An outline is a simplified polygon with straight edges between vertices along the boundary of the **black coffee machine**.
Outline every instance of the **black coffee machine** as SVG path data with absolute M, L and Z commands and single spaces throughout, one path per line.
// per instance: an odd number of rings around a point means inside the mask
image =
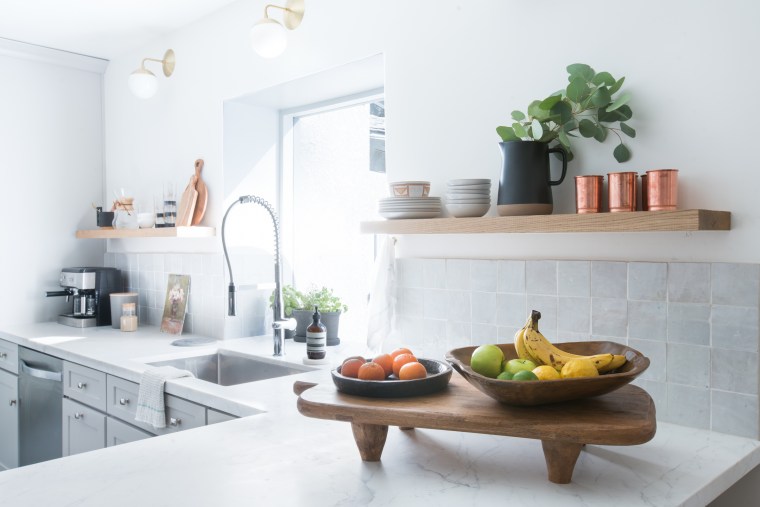
M 110 297 L 111 293 L 123 292 L 123 285 L 120 271 L 116 268 L 96 267 L 72 267 L 62 269 L 59 279 L 59 285 L 65 289 L 58 291 L 50 291 L 46 293 L 47 297 L 60 296 L 65 296 L 67 301 L 73 300 L 73 308 L 71 313 L 58 315 L 57 323 L 79 328 L 111 325 Z

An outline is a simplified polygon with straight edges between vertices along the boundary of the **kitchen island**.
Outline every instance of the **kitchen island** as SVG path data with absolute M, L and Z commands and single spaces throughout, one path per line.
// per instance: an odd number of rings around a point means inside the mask
M 237 415 L 240 419 L 63 458 L 0 473 L 0 506 L 74 505 L 87 506 L 182 505 L 274 505 L 281 506 L 322 505 L 476 505 L 493 504 L 585 506 L 604 505 L 704 506 L 760 463 L 760 441 L 659 422 L 655 437 L 644 445 L 619 447 L 587 445 L 580 455 L 570 484 L 559 485 L 548 482 L 540 441 L 426 429 L 404 431 L 391 427 L 380 463 L 365 463 L 360 460 L 349 425 L 340 422 L 308 418 L 297 412 L 293 381 L 331 383 L 328 367 L 314 371 L 235 386 L 219 386 L 196 379 L 180 379 L 167 382 L 167 392 Z M 129 335 L 109 329 L 73 330 L 51 323 L 0 332 L 0 338 L 137 381 L 147 359 L 194 354 L 209 348 L 222 347 L 265 356 L 271 355 L 271 338 L 265 337 L 222 341 L 192 350 L 169 345 L 173 338 L 148 327 Z M 287 340 L 285 361 L 301 362 L 305 345 Z M 355 351 L 345 348 L 329 350 L 334 363 Z

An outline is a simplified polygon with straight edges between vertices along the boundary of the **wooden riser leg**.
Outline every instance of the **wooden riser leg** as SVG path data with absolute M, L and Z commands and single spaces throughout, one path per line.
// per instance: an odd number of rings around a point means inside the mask
M 584 444 L 558 441 L 550 441 L 542 440 L 542 445 L 546 463 L 549 481 L 558 484 L 566 484 L 570 483 L 576 461 Z
M 352 422 L 351 425 L 354 437 L 363 461 L 372 461 L 370 462 L 380 461 L 381 456 L 387 436 L 388 429 L 388 425 L 357 424 Z

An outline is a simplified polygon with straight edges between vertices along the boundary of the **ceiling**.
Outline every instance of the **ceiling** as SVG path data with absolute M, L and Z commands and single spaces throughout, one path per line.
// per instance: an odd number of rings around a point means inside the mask
M 0 0 L 0 37 L 33 44 L 106 59 L 111 59 L 129 50 L 175 30 L 232 3 L 237 0 L 5 0 Z

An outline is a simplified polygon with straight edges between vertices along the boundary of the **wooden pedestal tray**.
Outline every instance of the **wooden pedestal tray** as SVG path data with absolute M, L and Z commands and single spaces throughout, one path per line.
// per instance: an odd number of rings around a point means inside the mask
M 645 443 L 653 438 L 656 430 L 655 407 L 651 397 L 643 390 L 630 384 L 605 395 L 571 402 L 529 407 L 506 406 L 484 395 L 459 376 L 453 376 L 447 389 L 437 393 L 420 397 L 384 399 L 354 396 L 341 393 L 332 385 L 319 385 L 297 381 L 294 385 L 294 392 L 299 395 L 297 405 L 299 411 L 309 417 L 350 422 L 362 461 L 380 461 L 389 426 L 398 426 L 402 429 L 424 428 L 508 436 L 541 440 L 550 482 L 561 484 L 570 483 L 578 455 L 585 444 L 611 445 L 633 445 Z

